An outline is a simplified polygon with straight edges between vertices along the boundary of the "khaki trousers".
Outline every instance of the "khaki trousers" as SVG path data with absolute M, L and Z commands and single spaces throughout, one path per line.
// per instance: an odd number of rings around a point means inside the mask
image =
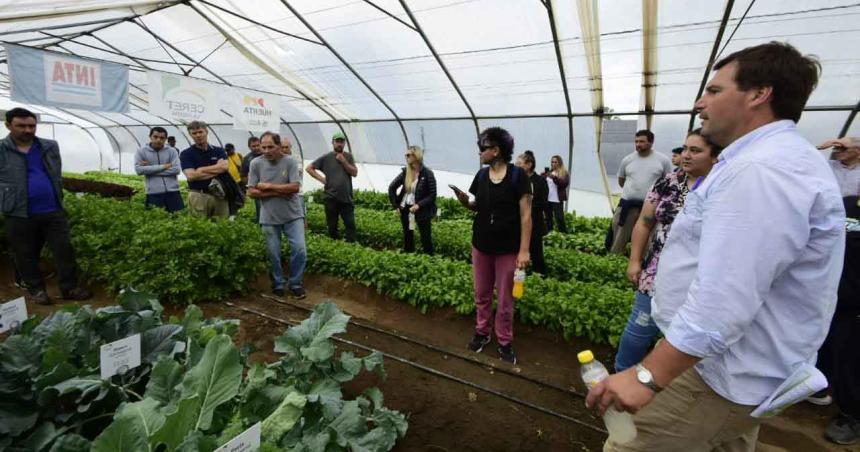
M 622 446 L 607 440 L 603 452 L 657 451 L 666 452 L 703 452 L 708 451 L 731 452 L 754 452 L 761 420 L 748 415 L 755 407 L 733 403 L 714 392 L 704 381 L 695 369 L 691 368 L 675 380 L 654 398 L 652 402 L 635 415 L 634 419 L 638 432 L 636 439 Z
M 188 198 L 189 209 L 192 215 L 208 217 L 216 217 L 227 218 L 229 215 L 228 201 L 219 199 L 212 195 L 193 191 L 189 191 Z
M 627 255 L 627 245 L 631 239 L 633 229 L 639 217 L 641 210 L 639 207 L 632 207 L 627 209 L 625 222 L 623 226 L 619 226 L 622 208 L 618 207 L 612 220 L 613 236 L 613 242 L 609 251 L 612 254 Z

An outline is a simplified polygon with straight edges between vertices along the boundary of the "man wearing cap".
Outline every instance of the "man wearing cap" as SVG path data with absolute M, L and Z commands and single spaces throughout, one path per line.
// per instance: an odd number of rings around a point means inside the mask
M 332 140 L 333 151 L 323 155 L 308 165 L 306 169 L 309 175 L 324 185 L 324 198 L 325 212 L 329 236 L 335 239 L 339 238 L 338 225 L 338 216 L 342 217 L 346 231 L 346 242 L 353 242 L 355 238 L 355 231 L 354 206 L 352 198 L 352 185 L 351 178 L 356 177 L 358 172 L 352 155 L 344 151 L 345 143 L 345 136 L 342 132 L 338 132 L 333 135 Z

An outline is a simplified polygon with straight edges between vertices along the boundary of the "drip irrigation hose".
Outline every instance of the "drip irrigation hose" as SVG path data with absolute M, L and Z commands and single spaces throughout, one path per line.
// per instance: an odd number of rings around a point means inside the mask
M 524 380 L 537 385 L 549 388 L 584 399 L 586 394 L 532 377 L 518 373 L 503 367 L 498 367 L 490 363 L 486 363 L 478 359 L 456 352 L 451 351 L 398 333 L 361 322 L 354 321 L 351 317 L 349 323 L 378 333 L 388 335 L 409 343 L 416 345 L 475 364 L 486 367 L 490 367 L 495 371 Z M 260 294 L 261 297 L 268 299 L 280 304 L 283 304 L 307 311 L 312 313 L 313 309 L 297 303 L 293 303 L 267 294 Z
M 509 395 L 499 391 L 478 384 L 408 360 L 404 358 L 381 351 L 350 340 L 332 336 L 332 340 L 371 352 L 378 352 L 388 359 L 402 363 L 435 376 L 453 381 L 496 396 L 557 418 L 571 422 L 594 431 L 604 434 L 609 434 L 606 430 L 575 418 Z M 239 306 L 231 302 L 224 302 L 227 306 L 277 322 L 289 326 L 295 326 L 298 322 L 282 319 L 250 308 Z

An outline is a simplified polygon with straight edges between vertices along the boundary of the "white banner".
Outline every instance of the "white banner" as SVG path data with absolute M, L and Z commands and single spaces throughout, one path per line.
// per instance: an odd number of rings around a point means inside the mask
M 184 122 L 199 120 L 213 122 L 219 120 L 219 93 L 227 87 L 201 80 L 168 73 L 147 70 L 149 102 L 149 110 L 152 114 Z
M 256 132 L 274 131 L 278 133 L 280 125 L 280 106 L 278 96 L 269 94 L 235 88 L 230 91 L 232 95 L 230 101 L 230 112 L 233 116 L 234 124 L 234 129 Z
M 3 44 L 8 52 L 9 75 L 11 80 L 11 99 L 24 103 L 90 110 L 121 112 L 128 112 L 128 68 L 122 65 L 7 44 Z

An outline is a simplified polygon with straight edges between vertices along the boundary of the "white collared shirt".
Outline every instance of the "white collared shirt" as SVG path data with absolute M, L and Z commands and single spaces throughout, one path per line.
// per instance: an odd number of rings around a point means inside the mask
M 683 211 L 675 220 L 659 262 L 652 305 L 653 318 L 670 343 L 684 353 L 703 358 L 696 367 L 709 386 L 720 395 L 738 404 L 758 405 L 802 363 L 814 363 L 817 351 L 826 336 L 835 307 L 845 245 L 845 214 L 839 189 L 829 166 L 821 154 L 799 134 L 793 121 L 783 120 L 764 125 L 733 142 L 724 152 L 706 179 L 687 196 Z

